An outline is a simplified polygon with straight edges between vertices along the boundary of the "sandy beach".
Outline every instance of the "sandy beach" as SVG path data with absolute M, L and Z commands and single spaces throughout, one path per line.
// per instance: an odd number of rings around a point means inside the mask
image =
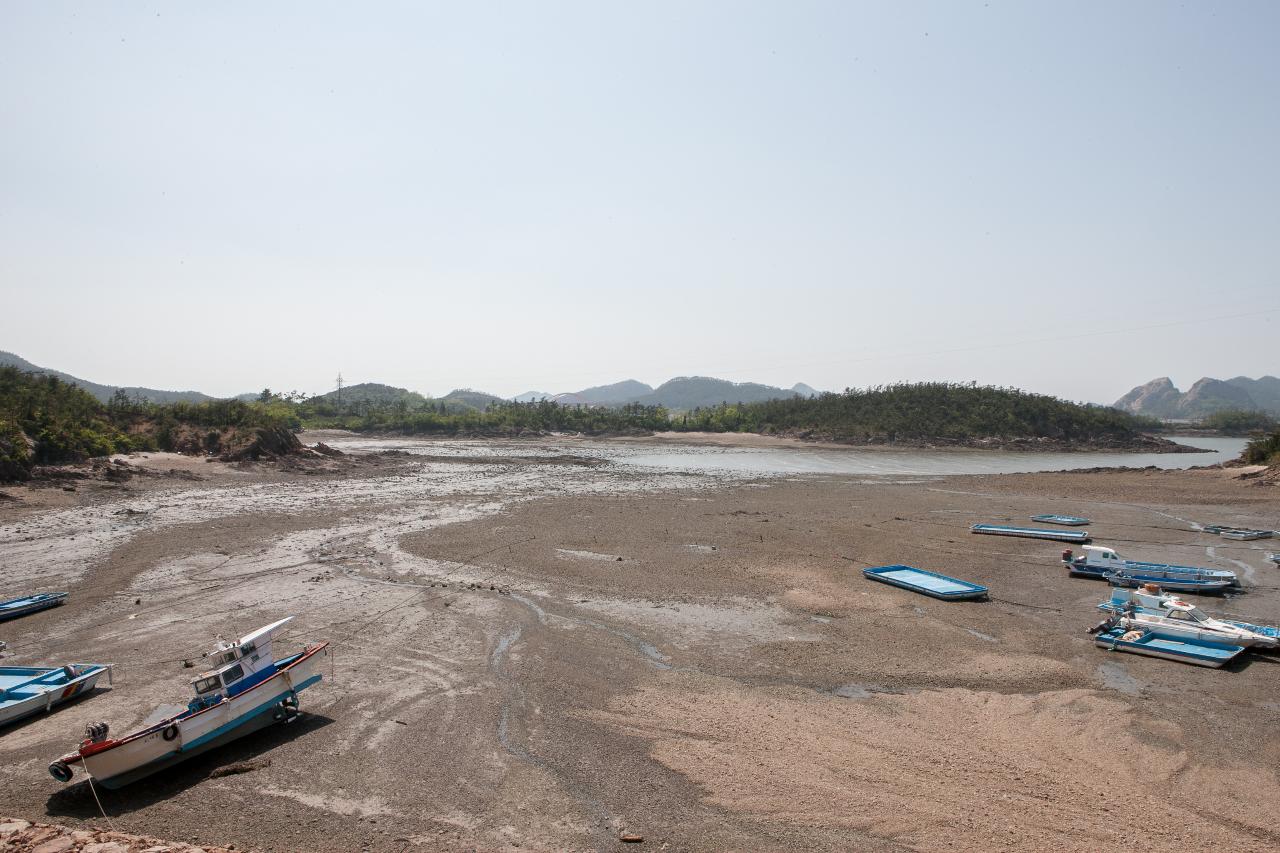
M 5 665 L 98 661 L 119 665 L 111 688 L 0 731 L 0 815 L 85 829 L 106 825 L 86 784 L 58 784 L 44 769 L 98 719 L 124 733 L 162 703 L 185 701 L 192 671 L 180 665 L 211 643 L 296 614 L 281 650 L 327 639 L 333 666 L 302 698 L 303 715 L 119 791 L 98 792 L 115 830 L 188 843 L 274 851 L 417 850 L 1076 850 L 1275 849 L 1280 843 L 1280 656 L 1253 656 L 1221 672 L 1101 650 L 1086 635 L 1108 586 L 1065 576 L 1058 543 L 970 536 L 970 523 L 1018 521 L 1045 510 L 1089 516 L 1094 539 L 1127 555 L 1237 570 L 1247 592 L 1202 605 L 1270 624 L 1280 619 L 1280 570 L 1262 557 L 1276 542 L 1227 542 L 1196 529 L 1205 522 L 1280 527 L 1280 491 L 1219 470 L 888 477 L 663 469 L 613 463 L 582 443 L 545 441 L 425 442 L 417 455 L 348 447 L 348 457 L 303 471 L 148 454 L 126 460 L 141 472 L 124 482 L 8 487 L 0 504 L 0 556 L 6 592 L 65 588 L 68 605 L 1 625 Z M 905 562 L 989 585 L 991 602 L 945 603 L 863 580 L 862 567 Z

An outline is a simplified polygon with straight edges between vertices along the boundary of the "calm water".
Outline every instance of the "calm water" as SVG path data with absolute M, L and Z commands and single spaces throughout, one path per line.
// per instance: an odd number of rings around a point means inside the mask
M 1035 472 L 1082 468 L 1123 466 L 1180 469 L 1217 463 L 1238 457 L 1247 441 L 1241 438 L 1196 438 L 1184 442 L 1213 452 L 1192 454 L 1074 453 L 1040 453 L 973 450 L 844 450 L 797 448 L 766 449 L 750 448 L 673 447 L 618 456 L 614 461 L 625 464 L 684 469 L 720 469 L 766 473 L 816 473 L 882 475 L 931 475 Z
M 1192 454 L 1073 453 L 1039 453 L 969 450 L 876 450 L 799 448 L 725 448 L 696 445 L 656 445 L 576 439 L 504 440 L 485 441 L 400 438 L 378 439 L 354 437 L 329 440 L 336 447 L 355 450 L 399 449 L 418 454 L 477 457 L 542 455 L 560 453 L 603 458 L 620 465 L 676 470 L 705 471 L 716 470 L 768 474 L 842 474 L 896 476 L 932 476 L 954 474 L 1019 473 L 1080 468 L 1121 466 L 1178 469 L 1211 464 L 1238 457 L 1246 441 L 1238 438 L 1196 438 L 1185 442 L 1212 452 Z

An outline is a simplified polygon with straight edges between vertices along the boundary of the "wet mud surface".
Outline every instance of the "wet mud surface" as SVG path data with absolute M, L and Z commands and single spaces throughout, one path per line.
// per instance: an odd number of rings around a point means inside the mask
M 910 483 L 843 475 L 774 476 L 704 467 L 681 470 L 611 462 L 595 447 L 567 442 L 426 442 L 377 466 L 313 476 L 209 468 L 205 482 L 149 480 L 130 488 L 42 501 L 25 495 L 0 505 L 1 592 L 68 589 L 67 606 L 0 625 L 6 664 L 116 662 L 113 687 L 0 732 L 0 813 L 73 825 L 103 823 L 87 786 L 57 784 L 44 769 L 98 719 L 124 733 L 163 703 L 186 701 L 189 668 L 216 634 L 234 636 L 293 613 L 282 648 L 323 639 L 333 643 L 332 668 L 302 698 L 303 715 L 119 791 L 99 792 L 116 829 L 178 840 L 276 850 L 615 850 L 623 833 L 643 835 L 642 850 L 915 850 L 1276 848 L 1280 788 L 1280 657 L 1257 657 L 1223 672 L 1101 651 L 1085 634 L 1108 587 L 1064 576 L 1056 543 L 969 536 L 969 523 L 1019 521 L 1045 510 L 1088 515 L 1095 539 L 1130 555 L 1238 569 L 1250 591 L 1205 606 L 1267 623 L 1280 619 L 1280 571 L 1262 559 L 1268 543 L 1226 543 L 1195 528 L 1206 521 L 1277 527 L 1280 500 L 1211 471 L 925 477 Z M 990 585 L 996 601 L 947 604 L 862 580 L 862 566 L 913 564 Z

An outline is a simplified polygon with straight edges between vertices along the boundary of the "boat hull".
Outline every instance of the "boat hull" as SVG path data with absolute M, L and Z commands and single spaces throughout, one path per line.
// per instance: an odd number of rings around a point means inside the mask
M 1089 519 L 1081 517 L 1062 515 L 1051 515 L 1038 515 L 1029 517 L 1032 521 L 1073 527 L 1085 526 L 1091 523 Z
M 1276 641 L 1265 638 L 1253 636 L 1240 632 L 1221 631 L 1205 629 L 1163 618 L 1154 614 L 1139 612 L 1128 618 L 1130 627 L 1138 629 L 1146 629 L 1157 636 L 1195 643 L 1218 643 L 1251 648 L 1258 645 L 1273 647 Z
M 869 579 L 943 600 L 968 600 L 985 598 L 989 592 L 986 587 L 933 572 L 903 565 L 894 565 L 864 569 L 862 574 Z
M 1121 639 L 1125 632 L 1123 628 L 1116 627 L 1099 634 L 1094 642 L 1100 647 L 1115 651 L 1121 651 L 1212 668 L 1221 668 L 1245 650 L 1241 646 L 1217 643 L 1203 643 L 1189 642 L 1162 637 L 1149 633 L 1133 641 Z
M 29 691 L 32 695 L 0 700 L 0 727 L 5 725 L 52 708 L 76 697 L 90 693 L 104 674 L 110 676 L 111 666 L 100 664 L 83 664 L 76 667 L 85 671 L 72 678 L 53 683 L 40 685 Z M 40 673 L 56 673 L 57 668 L 3 667 L 0 671 L 0 677 L 19 677 L 24 674 L 34 676 Z
M 1051 529 L 1030 528 L 985 524 L 976 524 L 971 526 L 971 532 L 977 534 L 1008 536 L 1073 543 L 1084 543 L 1091 540 L 1088 531 L 1059 530 Z
M 58 606 L 64 603 L 67 597 L 67 593 L 46 593 L 0 602 L 0 621 L 4 621 Z
M 65 764 L 81 763 L 97 782 L 108 788 L 117 788 L 288 717 L 297 702 L 297 694 L 321 680 L 320 665 L 328 655 L 327 643 L 281 661 L 273 675 L 234 697 L 197 712 L 168 719 L 117 740 L 88 746 L 61 760 Z

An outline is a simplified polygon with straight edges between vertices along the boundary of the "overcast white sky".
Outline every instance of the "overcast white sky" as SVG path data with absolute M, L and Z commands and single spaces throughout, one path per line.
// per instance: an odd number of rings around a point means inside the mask
M 263 388 L 327 391 L 339 369 L 349 382 L 379 381 L 437 394 L 464 385 L 507 395 L 533 389 L 557 392 L 632 377 L 655 384 L 680 373 L 835 389 L 899 380 L 976 380 L 1109 403 L 1132 386 L 1167 373 L 1183 388 L 1199 377 L 1279 373 L 1280 261 L 1280 4 L 1272 2 L 689 2 L 664 3 L 0 3 L 0 348 L 94 381 L 231 394 Z

